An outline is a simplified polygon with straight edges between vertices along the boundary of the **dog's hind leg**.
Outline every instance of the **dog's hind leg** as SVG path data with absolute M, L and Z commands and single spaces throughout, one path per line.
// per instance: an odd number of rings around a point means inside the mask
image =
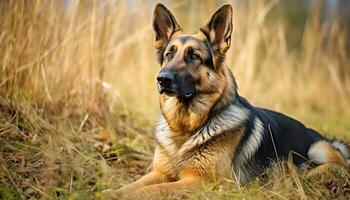
M 337 145 L 328 141 L 324 140 L 322 140 L 311 145 L 308 152 L 308 157 L 311 162 L 319 166 L 316 167 L 316 168 L 311 171 L 309 175 L 311 175 L 328 172 L 330 168 L 334 167 L 335 165 L 343 167 L 347 166 L 347 154 L 348 150 L 346 146 L 344 144 L 343 149 L 341 149 L 337 148 Z
M 349 145 L 348 145 L 343 142 L 336 140 L 335 140 L 331 142 L 331 145 L 340 152 L 344 159 L 345 159 L 346 163 L 346 165 L 350 167 L 350 149 Z
M 322 140 L 311 145 L 308 152 L 308 156 L 309 160 L 318 165 L 329 163 L 344 165 L 346 164 L 345 158 L 342 155 L 341 151 L 338 151 L 330 142 L 323 140 Z

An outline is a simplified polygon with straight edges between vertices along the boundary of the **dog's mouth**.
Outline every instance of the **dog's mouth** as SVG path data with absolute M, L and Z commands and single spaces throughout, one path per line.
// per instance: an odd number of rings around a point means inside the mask
M 166 88 L 161 88 L 159 91 L 160 94 L 166 94 L 168 96 L 177 96 L 178 95 L 177 92 L 174 91 L 170 89 Z
M 171 88 L 168 88 L 162 87 L 158 85 L 158 89 L 160 94 L 164 94 L 171 97 L 178 97 L 180 99 L 188 99 L 186 100 L 193 98 L 195 96 L 195 92 L 194 91 L 186 92 L 180 92 Z
M 188 99 L 189 99 L 193 97 L 194 97 L 195 93 L 196 92 L 190 92 L 188 93 L 187 93 L 183 96 Z
M 176 96 L 182 99 L 189 99 L 193 98 L 195 93 L 193 92 L 189 92 L 185 94 L 181 94 L 167 89 L 161 89 L 160 92 L 160 94 L 166 94 L 168 96 L 172 96 L 170 97 Z

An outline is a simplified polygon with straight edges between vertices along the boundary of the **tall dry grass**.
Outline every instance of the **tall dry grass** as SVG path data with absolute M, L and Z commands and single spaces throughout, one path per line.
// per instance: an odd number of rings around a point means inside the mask
M 152 122 L 159 111 L 155 79 L 158 69 L 153 50 L 153 35 L 151 27 L 151 12 L 154 2 L 142 1 L 9 1 L 0 1 L 0 192 L 0 197 L 6 199 L 49 198 L 98 198 L 99 192 L 108 187 L 118 187 L 145 172 L 151 158 L 152 140 Z M 299 45 L 289 46 L 287 38 L 290 30 L 282 14 L 272 19 L 271 14 L 282 5 L 284 1 L 252 1 L 234 2 L 235 10 L 233 44 L 227 56 L 227 65 L 231 67 L 239 84 L 241 94 L 257 105 L 279 110 L 300 118 L 333 136 L 349 140 L 346 131 L 350 131 L 349 115 L 350 71 L 349 50 L 346 45 L 350 35 L 337 20 L 331 23 L 319 21 L 323 1 L 319 1 L 310 11 Z M 293 171 L 278 177 L 262 186 L 256 181 L 249 187 L 238 187 L 235 192 L 210 193 L 199 194 L 193 198 L 213 198 L 217 195 L 227 198 L 235 197 L 248 198 L 254 195 L 264 198 L 288 198 L 294 196 L 295 191 L 300 192 L 296 196 L 305 198 L 309 195 L 343 195 L 341 189 L 333 193 L 321 189 L 322 184 L 314 186 L 302 178 L 302 184 Z M 166 1 L 186 31 L 193 33 L 208 20 L 208 13 L 212 13 L 217 6 L 225 2 L 203 1 Z

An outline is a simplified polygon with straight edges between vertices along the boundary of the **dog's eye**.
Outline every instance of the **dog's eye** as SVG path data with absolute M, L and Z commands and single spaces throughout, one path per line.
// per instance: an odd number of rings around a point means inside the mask
M 165 55 L 168 60 L 171 60 L 173 57 L 173 53 L 174 52 L 170 51 L 165 54 L 167 55 Z
M 195 60 L 200 59 L 200 56 L 194 53 L 193 53 L 191 54 L 190 55 L 190 59 Z

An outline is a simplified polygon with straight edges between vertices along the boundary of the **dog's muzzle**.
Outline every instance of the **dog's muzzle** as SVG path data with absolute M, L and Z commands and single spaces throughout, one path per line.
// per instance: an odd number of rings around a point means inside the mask
M 189 87 L 186 87 L 186 84 L 182 83 L 180 77 L 176 78 L 176 74 L 175 73 L 168 70 L 164 71 L 162 71 L 158 74 L 157 81 L 158 90 L 160 94 L 164 93 L 169 96 L 179 96 L 180 98 L 184 98 L 188 99 L 193 97 L 195 95 L 195 91 L 191 90 L 189 90 Z

